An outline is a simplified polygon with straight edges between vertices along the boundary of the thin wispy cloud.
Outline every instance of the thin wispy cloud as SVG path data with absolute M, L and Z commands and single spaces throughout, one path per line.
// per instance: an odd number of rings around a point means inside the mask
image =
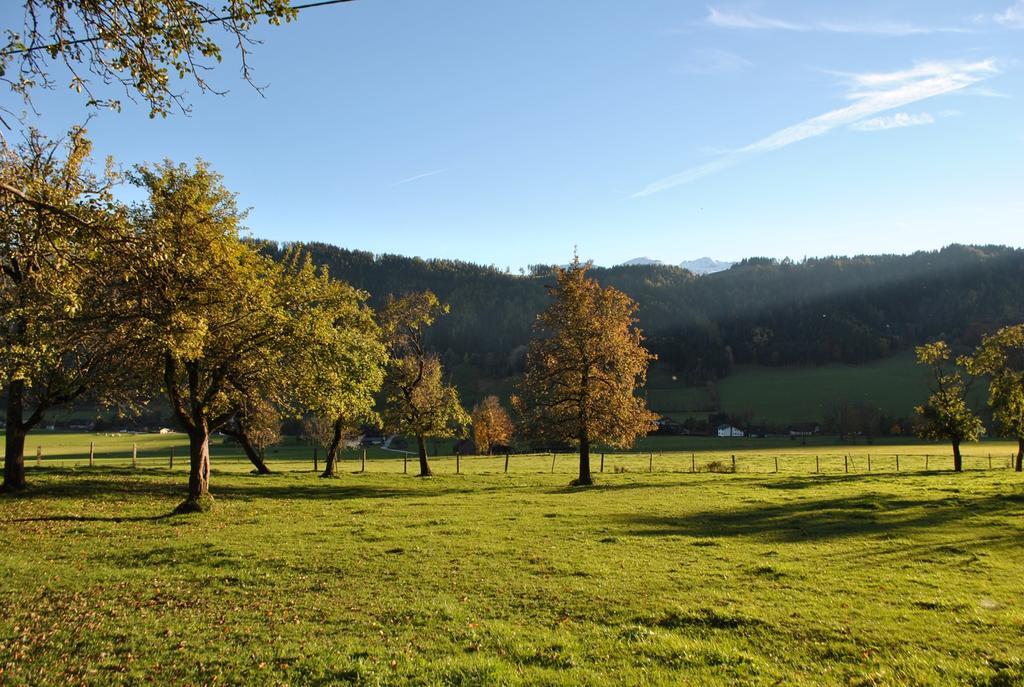
M 722 10 L 714 7 L 709 7 L 707 21 L 711 24 L 722 28 L 745 29 L 766 29 L 800 31 L 812 30 L 806 25 L 763 16 L 751 12 Z
M 933 62 L 921 63 L 909 69 L 890 72 L 851 74 L 845 74 L 850 90 L 847 96 L 853 103 L 782 129 L 746 146 L 723 153 L 716 159 L 652 183 L 631 196 L 635 198 L 660 192 L 721 171 L 752 157 L 777 150 L 798 142 L 823 135 L 839 127 L 844 127 L 928 99 L 962 90 L 996 74 L 998 69 L 993 59 L 974 62 Z
M 419 180 L 440 174 L 448 170 L 441 168 L 412 176 L 395 182 L 389 185 L 390 187 L 394 187 L 410 183 Z
M 759 30 L 774 30 L 804 32 L 822 32 L 846 34 L 863 34 L 889 36 L 905 36 L 921 34 L 946 33 L 969 33 L 970 29 L 959 27 L 937 27 L 885 21 L 861 22 L 848 22 L 829 20 L 822 20 L 803 22 L 770 17 L 744 10 L 731 10 L 713 7 L 708 7 L 707 23 L 721 28 Z
M 1011 28 L 1020 29 L 1024 29 L 1024 0 L 1018 0 L 1015 4 L 1007 8 L 1005 11 L 995 15 L 994 20 L 998 23 Z
M 1014 97 L 1007 93 L 982 86 L 977 86 L 969 89 L 966 89 L 959 94 L 964 95 L 977 96 L 981 97 L 1003 99 L 1009 99 Z
M 682 67 L 682 71 L 692 74 L 705 75 L 722 75 L 737 74 L 751 67 L 752 63 L 744 57 L 730 51 L 714 48 L 699 48 L 692 51 L 688 62 Z
M 892 115 L 872 118 L 853 123 L 850 128 L 860 131 L 870 132 L 901 128 L 934 124 L 936 120 L 930 113 L 912 114 L 902 112 Z

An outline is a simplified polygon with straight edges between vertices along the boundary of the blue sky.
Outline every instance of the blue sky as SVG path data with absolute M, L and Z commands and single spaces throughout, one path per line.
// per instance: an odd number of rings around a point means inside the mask
M 269 85 L 263 99 L 242 81 L 230 56 L 209 78 L 215 87 L 231 89 L 227 97 L 193 94 L 191 115 L 151 121 L 140 106 L 100 114 L 88 125 L 98 152 L 124 163 L 204 157 L 252 211 L 247 223 L 255 236 L 281 240 L 317 240 L 370 251 L 465 259 L 501 267 L 567 261 L 574 248 L 602 265 L 645 255 L 673 262 L 706 255 L 724 259 L 913 251 L 958 242 L 1024 245 L 1024 0 L 843 2 L 560 2 L 482 3 L 411 0 L 361 0 L 305 12 L 289 26 L 262 29 L 253 60 L 257 81 Z M 52 136 L 84 117 L 83 99 L 61 89 L 38 97 L 39 125 Z M 8 8 L 0 12 L 6 26 L 19 20 Z

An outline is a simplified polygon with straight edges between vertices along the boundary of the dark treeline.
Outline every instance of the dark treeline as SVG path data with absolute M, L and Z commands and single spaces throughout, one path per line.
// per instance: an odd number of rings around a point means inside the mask
M 995 246 L 952 246 L 940 250 L 898 255 L 814 258 L 798 262 L 752 257 L 717 275 L 698 276 L 674 266 L 625 266 L 594 269 L 589 273 L 603 283 L 621 290 L 640 303 L 639 319 L 652 351 L 692 383 L 724 377 L 735 364 L 798 365 L 868 362 L 932 339 L 943 338 L 955 345 L 975 345 L 981 333 L 1024 318 L 1024 250 Z M 545 303 L 545 286 L 554 281 L 549 268 L 534 265 L 527 275 L 513 275 L 493 267 L 452 260 L 427 260 L 344 249 L 320 243 L 304 244 L 316 263 L 328 266 L 332 274 L 370 293 L 373 305 L 380 306 L 387 294 L 429 289 L 451 305 L 451 314 L 431 329 L 429 344 L 443 354 L 446 363 L 471 363 L 498 377 L 521 372 L 531 325 Z M 288 247 L 267 243 L 264 249 L 276 258 Z

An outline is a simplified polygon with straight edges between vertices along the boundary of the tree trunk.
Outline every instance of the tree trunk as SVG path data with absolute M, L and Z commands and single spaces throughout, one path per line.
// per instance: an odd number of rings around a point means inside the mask
M 422 435 L 417 437 L 418 444 L 420 471 L 419 477 L 432 477 L 432 472 L 427 457 L 425 438 Z
M 954 459 L 954 472 L 962 472 L 963 468 L 962 462 L 962 458 L 960 450 L 960 440 L 953 440 L 952 444 Z
M 325 468 L 321 476 L 324 478 L 332 478 L 336 476 L 336 466 L 337 454 L 342 440 L 343 420 L 339 417 L 335 422 L 333 428 L 333 435 L 328 450 L 325 463 Z
M 259 474 L 270 474 L 271 472 L 267 466 L 261 452 L 257 452 L 249 440 L 244 431 L 243 431 L 234 436 L 243 449 L 246 455 Z
M 1022 468 L 1024 468 L 1024 438 L 1018 438 L 1018 450 L 1016 458 L 1015 469 L 1016 472 L 1022 472 Z
M 12 492 L 24 489 L 27 485 L 25 475 L 24 450 L 26 433 L 22 428 L 12 427 L 8 422 L 5 438 L 5 454 L 3 486 L 2 490 Z
M 189 492 L 187 500 L 178 506 L 178 512 L 185 512 L 205 511 L 210 509 L 213 499 L 209 492 L 209 473 L 210 469 L 209 448 L 209 430 L 205 422 L 201 422 L 189 431 L 190 472 L 189 477 Z
M 5 453 L 3 491 L 17 491 L 26 488 L 24 453 L 24 449 L 27 430 L 24 426 L 23 421 L 24 381 L 19 380 L 10 382 L 8 389 L 6 416 Z
M 583 434 L 580 438 L 579 478 L 575 481 L 577 485 L 589 485 L 593 484 L 590 465 L 590 446 L 589 437 Z

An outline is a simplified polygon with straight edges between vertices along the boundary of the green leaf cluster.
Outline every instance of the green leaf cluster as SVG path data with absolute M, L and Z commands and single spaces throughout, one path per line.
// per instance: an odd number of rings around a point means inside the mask
M 70 88 L 87 96 L 87 104 L 121 109 L 121 102 L 94 91 L 90 73 L 102 84 L 121 84 L 130 96 L 138 95 L 150 109 L 150 117 L 165 116 L 176 107 L 186 112 L 188 108 L 182 81 L 190 80 L 203 91 L 218 92 L 206 81 L 205 72 L 223 59 L 220 34 L 236 47 L 242 63 L 242 76 L 252 84 L 248 60 L 250 47 L 257 42 L 248 35 L 262 16 L 272 25 L 293 20 L 298 15 L 288 0 L 85 0 L 24 0 L 25 20 L 21 28 L 5 30 L 6 44 L 0 52 L 0 73 L 11 89 L 29 102 L 34 89 L 55 87 L 52 73 L 54 63 L 65 68 Z
M 926 403 L 915 408 L 919 420 L 917 428 L 919 436 L 926 439 L 949 440 L 958 445 L 960 441 L 976 441 L 984 431 L 982 421 L 970 407 L 967 400 L 968 383 L 959 368 L 966 367 L 966 361 L 962 358 L 957 361 L 958 367 L 947 371 L 948 364 L 952 356 L 950 348 L 945 342 L 941 341 L 916 347 L 918 362 L 929 367 L 932 379 L 932 393 Z

